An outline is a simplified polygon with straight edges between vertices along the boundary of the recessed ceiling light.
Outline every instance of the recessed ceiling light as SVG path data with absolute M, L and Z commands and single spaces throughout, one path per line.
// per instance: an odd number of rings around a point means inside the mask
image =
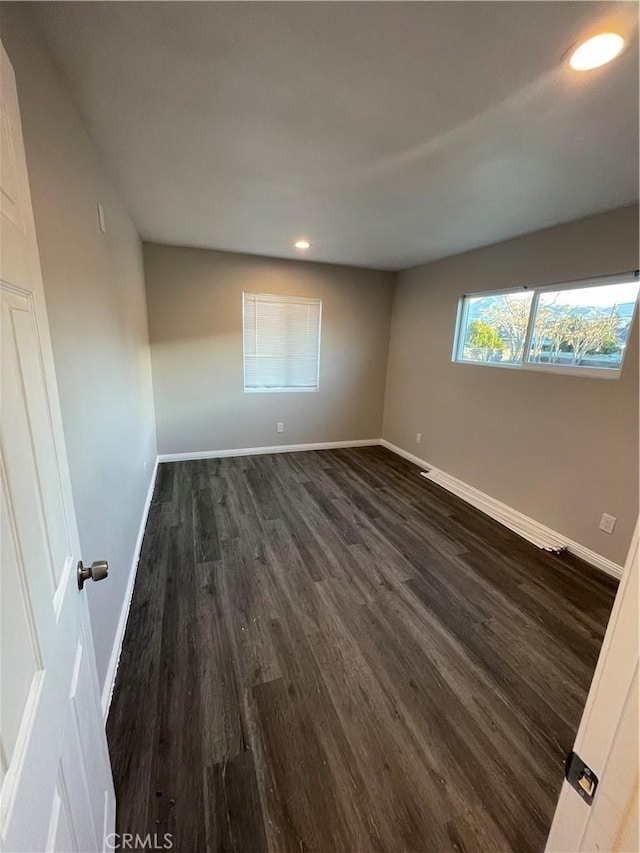
M 594 69 L 607 63 L 615 58 L 623 49 L 625 42 L 623 37 L 616 33 L 602 33 L 591 38 L 581 44 L 572 54 L 570 60 L 570 66 L 575 70 L 581 71 Z
M 304 240 L 299 240 L 295 242 L 294 246 L 298 249 L 305 250 L 310 248 L 311 244 L 309 241 L 302 239 Z

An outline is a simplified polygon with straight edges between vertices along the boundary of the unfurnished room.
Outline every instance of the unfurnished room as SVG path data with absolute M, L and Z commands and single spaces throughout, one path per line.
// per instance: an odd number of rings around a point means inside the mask
M 436 0 L 0 2 L 1 567 L 0 584 L 0 849 L 6 853 L 88 853 L 143 850 L 187 853 L 639 853 L 639 550 L 639 8 L 637 2 Z

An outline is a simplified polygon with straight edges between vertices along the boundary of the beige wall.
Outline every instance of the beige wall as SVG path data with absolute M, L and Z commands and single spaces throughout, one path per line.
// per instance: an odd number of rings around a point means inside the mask
M 395 275 L 367 270 L 145 243 L 144 250 L 159 454 L 277 445 L 380 438 L 392 292 Z M 320 389 L 317 393 L 287 393 L 247 394 L 243 393 L 242 290 L 319 297 L 323 300 Z M 276 422 L 284 422 L 285 432 L 277 434 Z
M 156 454 L 147 323 L 140 241 L 96 155 L 79 116 L 38 37 L 27 22 L 28 10 L 16 3 L 0 5 L 2 41 L 15 69 L 40 255 L 83 560 L 109 559 L 110 575 L 106 581 L 85 588 L 89 600 L 99 676 L 104 681 L 115 640 L 144 503 Z M 99 232 L 96 209 L 99 200 L 105 208 L 107 233 Z
M 638 361 L 637 320 L 621 378 L 616 381 L 451 363 L 451 354 L 458 298 L 465 293 L 529 284 L 547 283 L 631 270 L 638 267 L 638 209 L 623 208 L 402 272 L 394 298 L 383 434 L 384 438 L 618 563 L 623 565 L 638 510 Z M 603 511 L 618 517 L 615 533 L 609 536 L 597 528 Z M 415 445 L 415 433 L 422 432 L 422 445 Z

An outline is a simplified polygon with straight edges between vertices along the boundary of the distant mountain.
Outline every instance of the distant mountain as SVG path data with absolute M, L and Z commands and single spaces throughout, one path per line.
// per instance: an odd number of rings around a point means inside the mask
M 503 308 L 505 301 L 504 297 L 487 296 L 479 298 L 470 303 L 468 316 L 470 320 L 482 319 L 490 309 Z M 607 317 L 611 312 L 611 307 L 593 306 L 575 306 L 556 303 L 548 307 L 551 311 L 564 314 L 570 310 L 579 315 L 595 313 Z M 615 309 L 620 319 L 627 322 L 631 321 L 635 305 L 635 301 L 615 305 Z

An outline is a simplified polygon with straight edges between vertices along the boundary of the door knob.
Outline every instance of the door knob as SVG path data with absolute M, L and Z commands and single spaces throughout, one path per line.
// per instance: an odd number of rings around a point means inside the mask
M 108 565 L 107 561 L 94 561 L 89 568 L 84 568 L 82 561 L 79 561 L 77 565 L 77 580 L 79 590 L 82 590 L 85 582 L 90 579 L 96 582 L 105 579 L 108 575 Z

